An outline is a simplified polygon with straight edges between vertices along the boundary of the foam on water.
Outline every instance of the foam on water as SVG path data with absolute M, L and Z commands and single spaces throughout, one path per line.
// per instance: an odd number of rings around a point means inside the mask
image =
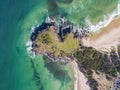
M 116 9 L 111 13 L 107 15 L 104 16 L 104 21 L 101 21 L 96 24 L 97 25 L 92 25 L 92 23 L 88 20 L 85 21 L 89 24 L 89 26 L 91 31 L 94 32 L 101 29 L 102 28 L 108 25 L 116 16 L 120 16 L 120 4 L 118 4 Z

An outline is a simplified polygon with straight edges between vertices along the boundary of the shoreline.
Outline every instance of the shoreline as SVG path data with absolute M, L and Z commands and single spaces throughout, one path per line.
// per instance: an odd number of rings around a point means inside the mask
M 119 37 L 115 37 L 118 39 L 117 43 L 116 41 L 117 45 L 119 44 L 119 38 L 120 38 L 118 34 L 120 33 L 120 29 L 119 31 L 120 27 L 120 18 L 115 18 L 111 21 L 113 22 L 110 22 L 107 26 L 100 29 L 100 30 L 93 33 L 91 33 L 93 34 L 87 37 L 88 38 L 84 37 L 81 39 L 81 40 L 85 46 L 91 46 L 96 49 L 102 51 L 100 50 L 107 51 L 110 51 L 110 47 L 109 45 L 109 50 L 105 49 L 107 50 L 104 49 L 106 48 L 102 49 L 100 49 L 96 47 L 98 46 L 93 44 L 96 44 L 92 42 L 95 42 L 99 44 L 101 43 L 97 42 L 104 39 L 102 38 L 105 37 L 106 38 L 105 34 L 106 36 L 107 34 L 111 37 L 110 38 L 115 40 L 113 36 L 110 35 L 114 34 L 112 35 L 117 36 Z M 32 53 L 35 51 L 32 51 L 33 47 L 32 46 L 32 41 L 30 40 L 26 43 L 27 49 L 28 54 L 29 52 L 34 54 L 32 55 L 35 56 L 35 53 Z M 107 43 L 105 42 L 103 43 L 102 44 L 103 45 Z M 32 32 L 33 30 L 35 28 L 32 28 Z M 112 45 L 115 46 L 116 48 L 116 45 Z
M 117 27 L 113 25 L 113 28 L 109 30 L 106 30 L 106 27 L 112 27 L 108 25 L 110 24 L 115 21 L 116 21 L 115 18 L 116 20 L 115 16 L 120 15 L 120 10 L 117 14 L 113 13 L 115 14 L 111 14 L 113 15 L 109 17 L 109 19 L 102 22 L 100 21 L 101 22 L 97 22 L 99 23 L 95 25 L 91 25 L 90 28 L 91 31 L 89 32 L 94 32 L 96 34 L 96 32 L 100 32 L 97 34 L 98 36 L 93 39 L 93 37 L 88 37 L 87 39 L 83 38 L 82 42 L 83 40 L 83 44 L 84 42 L 86 47 L 87 44 L 87 46 L 91 46 L 96 49 L 102 51 L 110 51 L 110 50 L 111 49 L 109 45 L 109 50 L 104 49 L 106 48 L 99 48 L 101 49 L 96 48 L 98 47 L 98 45 L 94 46 L 94 45 L 92 46 L 91 42 L 94 43 L 92 42 L 99 41 L 98 39 L 101 37 L 105 37 L 105 34 L 107 38 L 107 34 L 111 34 L 117 31 L 119 29 L 120 31 L 120 24 L 119 24 L 117 29 L 114 28 Z M 74 90 L 90 90 L 90 87 L 84 82 L 87 82 L 87 80 L 82 72 L 81 73 L 78 67 L 76 62 L 71 60 L 66 57 L 61 57 L 59 58 L 54 56 L 52 57 L 50 56 L 46 53 L 40 53 L 40 54 L 45 56 L 51 60 L 52 61 L 56 61 L 54 62 L 60 61 L 64 62 L 68 61 L 72 61 L 72 64 L 74 69 L 75 79 L 76 79 L 74 85 Z M 32 41 L 28 41 L 26 44 L 27 48 L 27 52 L 31 54 L 30 55 L 31 57 L 35 57 L 35 54 L 32 50 Z M 32 33 L 34 31 L 35 27 L 32 27 L 31 32 Z M 86 42 L 87 42 L 90 41 L 92 41 L 88 43 L 90 44 L 85 43 Z M 101 33 L 101 32 L 98 31 L 105 31 Z M 104 43 L 101 44 L 104 46 Z M 116 32 L 119 34 L 120 32 Z M 119 45 L 120 43 L 118 43 L 118 40 L 117 42 Z M 120 21 L 119 19 L 118 23 Z M 100 44 L 98 42 L 96 43 Z M 119 6 L 120 8 L 120 3 Z M 37 26 L 39 26 L 38 24 Z M 114 32 L 112 32 L 113 30 Z M 107 45 L 106 47 L 108 47 Z M 96 28 L 98 29 L 95 29 Z M 100 30 L 101 29 L 103 30 Z
M 79 69 L 77 62 L 73 61 L 74 62 L 70 62 L 72 63 L 72 67 L 74 68 L 74 72 L 75 76 L 74 74 L 75 79 L 74 86 L 74 90 L 90 90 L 89 84 L 88 86 L 87 84 L 87 78 L 85 76 Z
M 107 15 L 104 16 L 104 20 L 102 21 L 100 21 L 96 24 L 92 24 L 91 21 L 88 20 L 88 24 L 89 22 L 88 26 L 90 27 L 90 31 L 93 32 L 99 31 L 100 29 L 107 26 L 107 24 L 108 26 L 110 22 L 111 23 L 116 17 L 119 18 L 120 18 L 120 3 L 118 3 L 117 8 L 112 12 Z M 108 18 L 107 19 L 107 17 L 108 17 Z
M 111 31 L 113 30 L 111 29 L 119 28 L 120 24 L 120 17 L 118 18 L 114 18 L 106 27 L 102 27 L 100 30 L 93 33 L 93 34 L 94 35 L 89 38 L 96 39 L 103 35 L 104 34 L 106 34 L 110 32 Z
M 74 76 L 76 80 L 75 81 L 74 86 L 74 90 L 89 90 L 89 86 L 85 83 L 87 80 L 82 72 L 81 73 L 78 67 L 76 62 L 75 61 L 71 62 L 74 64 L 72 64 L 74 69 L 75 74 L 74 72 L 75 76 Z M 111 34 L 110 35 L 114 32 L 110 32 L 113 31 L 115 32 L 119 29 L 120 32 L 120 24 L 118 23 L 117 26 L 118 24 L 118 29 L 115 29 L 116 27 L 116 20 L 119 20 L 117 22 L 120 22 L 120 17 L 119 19 L 115 19 L 110 23 L 108 23 L 110 24 L 101 31 L 105 31 L 101 33 L 103 34 L 99 33 L 97 33 L 101 35 L 100 36 L 95 38 L 96 42 L 98 40 L 99 42 L 99 37 L 102 37 L 106 35 L 107 37 L 107 34 Z M 46 57 L 53 61 L 61 61 L 66 62 L 65 58 L 63 56 L 62 59 L 58 59 L 57 57 L 57 60 L 54 59 L 47 54 L 45 53 L 43 54 L 42 52 L 42 55 L 48 56 Z M 32 49 L 32 42 L 30 41 L 29 40 L 26 44 L 26 45 L 28 48 L 27 47 L 27 51 L 29 54 Z M 106 30 L 107 27 L 110 27 L 113 26 L 112 30 L 111 27 L 109 30 L 109 28 Z M 90 38 L 86 39 L 89 40 L 90 40 Z M 119 32 L 116 33 L 119 34 Z M 115 22 L 115 27 L 114 25 Z M 35 56 L 34 54 L 33 56 Z M 69 59 L 68 61 L 70 61 Z M 80 78 L 81 77 L 83 78 Z M 87 89 L 84 89 L 85 88 Z
M 104 52 L 110 52 L 112 48 L 113 50 L 113 48 L 117 49 L 117 46 L 120 45 L 120 34 L 119 36 L 120 32 L 120 18 L 116 18 L 118 19 L 111 20 L 113 21 L 109 23 L 109 26 L 108 24 L 105 28 L 104 26 L 98 33 L 97 31 L 93 33 L 93 35 L 88 37 L 87 39 L 85 38 L 82 39 L 83 45 L 90 47 L 92 47 L 99 51 Z
M 66 63 L 70 62 L 73 68 L 74 72 L 74 79 L 75 77 L 74 86 L 74 90 L 90 90 L 90 89 L 89 85 L 86 84 L 87 80 L 87 79 L 83 73 L 79 70 L 79 67 L 77 62 L 71 59 L 66 57 L 67 58 L 64 57 L 55 59 L 50 56 L 46 53 L 41 53 L 41 55 L 42 55 L 54 62 L 58 62 L 59 61 L 65 63 Z M 30 46 L 31 44 L 30 40 L 27 44 L 26 42 L 26 46 Z M 28 53 L 30 53 L 30 49 L 27 50 L 29 50 Z M 35 57 L 35 55 L 30 56 L 33 57 Z M 33 54 L 35 53 L 33 52 L 32 52 Z
M 82 72 L 81 73 L 78 67 L 76 62 L 74 61 L 72 61 L 73 65 L 72 63 L 74 70 L 75 74 L 74 72 L 75 76 L 74 76 L 76 80 L 75 81 L 74 86 L 74 90 L 89 90 L 89 86 L 85 83 L 87 80 Z M 103 37 L 104 35 L 108 36 L 105 34 L 109 34 L 109 32 L 111 33 L 110 34 L 114 33 L 112 32 L 109 31 L 115 31 L 116 33 L 116 30 L 119 30 L 117 29 L 114 28 L 116 27 L 115 25 L 114 27 L 114 22 L 115 24 L 116 25 L 116 20 L 115 18 L 111 23 L 107 26 L 108 27 L 112 27 L 110 26 L 109 25 L 111 25 L 111 24 L 113 21 L 113 25 L 112 23 L 113 27 L 112 29 L 110 28 L 110 30 L 108 29 L 107 31 L 105 26 L 105 29 L 104 27 L 105 30 L 101 30 L 105 32 L 101 34 L 99 33 L 97 33 L 101 35 L 100 36 L 96 38 L 94 39 L 97 40 L 99 39 L 99 37 Z M 48 56 L 46 57 L 53 61 L 59 61 L 66 62 L 65 58 L 63 57 L 60 59 L 57 58 L 57 60 L 54 59 L 47 54 L 45 53 L 43 54 L 42 52 L 42 55 Z M 32 44 L 31 43 L 33 42 L 29 41 L 26 43 L 26 45 L 28 48 L 27 47 L 27 51 L 29 54 L 32 49 Z M 120 25 L 119 27 L 120 24 L 118 23 L 117 26 L 118 25 L 119 29 L 120 32 Z M 120 20 L 119 21 L 120 17 L 118 20 L 117 18 L 118 22 L 119 22 Z M 88 89 L 84 89 L 84 87 L 86 88 Z M 90 39 L 89 37 L 88 41 Z M 71 60 L 66 60 L 69 61 Z M 117 34 L 119 34 L 118 32 Z M 34 54 L 33 56 L 35 56 Z M 83 78 L 80 78 L 81 77 Z

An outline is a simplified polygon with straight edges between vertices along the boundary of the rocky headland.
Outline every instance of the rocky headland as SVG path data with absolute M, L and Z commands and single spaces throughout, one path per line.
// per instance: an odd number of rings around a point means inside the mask
M 70 62 L 77 62 L 78 68 L 84 74 L 87 79 L 84 79 L 89 86 L 91 86 L 86 89 L 88 90 L 91 88 L 91 90 L 109 90 L 114 87 L 113 83 L 115 78 L 119 74 L 120 70 L 120 39 L 119 35 L 120 33 L 120 29 L 113 25 L 114 24 L 119 26 L 120 24 L 120 19 L 113 20 L 113 24 L 110 23 L 110 24 L 101 30 L 103 32 L 97 32 L 97 36 L 93 36 L 96 34 L 90 32 L 88 27 L 75 25 L 69 21 L 63 16 L 60 16 L 59 19 L 52 17 L 47 16 L 44 20 L 44 22 L 36 27 L 31 33 L 30 39 L 31 41 L 31 45 L 32 47 L 28 50 L 30 50 L 36 55 L 42 54 L 47 57 L 51 60 L 54 61 L 60 61 L 67 62 L 72 61 Z M 83 86 L 79 85 L 78 88 Z M 120 87 L 119 83 L 117 87 Z M 78 74 L 81 75 L 77 77 L 79 77 L 83 74 Z M 80 90 L 84 89 L 85 88 L 81 88 Z M 107 27 L 111 27 L 112 28 L 107 28 Z M 72 64 L 75 65 L 74 63 Z

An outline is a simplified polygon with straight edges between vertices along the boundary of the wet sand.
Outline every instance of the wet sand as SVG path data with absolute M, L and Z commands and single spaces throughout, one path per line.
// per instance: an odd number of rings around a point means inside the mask
M 75 89 L 73 90 L 90 90 L 89 84 L 88 86 L 87 83 L 86 85 L 87 79 L 81 71 L 80 71 L 78 66 L 76 62 L 74 60 L 72 63 L 73 69 L 74 67 L 75 79 L 76 79 L 75 84 Z
M 84 45 L 86 46 L 90 46 L 102 52 L 107 52 L 111 51 L 111 48 L 117 48 L 118 45 L 120 45 L 120 18 L 117 18 L 115 19 L 109 24 L 105 27 L 101 29 L 101 30 L 96 32 L 91 36 L 86 39 L 85 37 L 83 40 L 82 39 Z

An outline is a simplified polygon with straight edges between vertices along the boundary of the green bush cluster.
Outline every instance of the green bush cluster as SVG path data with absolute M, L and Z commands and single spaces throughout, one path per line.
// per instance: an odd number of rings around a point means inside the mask
M 111 61 L 113 65 L 116 69 L 119 73 L 120 71 L 120 62 L 119 53 L 119 49 L 118 51 L 118 55 L 117 55 L 115 50 L 113 49 L 110 54 L 111 60 Z
M 81 66 L 82 67 L 83 67 L 85 71 L 84 72 L 86 76 L 88 79 L 90 87 L 94 90 L 94 89 L 97 90 L 96 86 L 97 87 L 98 86 L 97 82 L 93 79 L 92 74 L 93 74 L 91 70 L 98 71 L 104 73 L 109 76 L 115 77 L 117 76 L 117 72 L 120 72 L 120 62 L 119 58 L 120 59 L 114 50 L 111 51 L 110 56 L 109 58 L 108 54 L 104 53 L 102 53 L 96 50 L 91 47 L 80 46 L 80 50 L 78 50 L 73 54 L 76 59 L 77 59 Z M 120 48 L 119 46 L 118 53 L 119 55 L 120 53 Z
M 117 52 L 118 50 L 118 54 L 120 57 L 120 46 L 119 44 L 118 48 Z
M 74 57 L 78 60 L 85 69 L 91 70 L 92 69 L 97 71 L 98 70 L 106 74 L 108 74 L 115 77 L 117 73 L 117 71 L 113 64 L 114 63 L 110 63 L 110 59 L 109 59 L 107 54 L 103 54 L 98 51 L 97 51 L 94 49 L 90 47 L 86 47 L 82 46 L 81 49 L 82 50 L 79 50 L 74 53 Z
M 97 89 L 98 85 L 97 81 L 92 77 L 93 72 L 90 70 L 86 70 L 85 74 L 88 79 L 89 86 L 90 86 L 92 90 L 99 90 Z
M 41 36 L 42 43 L 47 44 L 51 43 L 52 41 L 49 35 L 50 34 L 44 33 L 42 33 Z

